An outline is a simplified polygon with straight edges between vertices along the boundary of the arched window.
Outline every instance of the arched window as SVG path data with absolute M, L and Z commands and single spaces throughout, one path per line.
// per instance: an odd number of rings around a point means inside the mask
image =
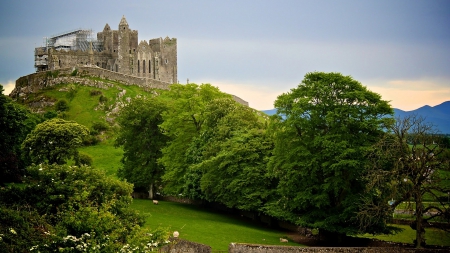
M 143 73 L 145 73 L 145 60 L 143 60 Z
M 140 61 L 138 59 L 138 63 L 137 70 L 138 68 L 138 73 L 140 73 Z
M 148 61 L 149 68 L 148 72 L 151 73 L 151 60 Z

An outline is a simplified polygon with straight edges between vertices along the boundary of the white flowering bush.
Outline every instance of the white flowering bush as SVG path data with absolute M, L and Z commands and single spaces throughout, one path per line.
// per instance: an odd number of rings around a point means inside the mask
M 132 185 L 106 176 L 103 172 L 87 167 L 80 167 L 64 165 L 50 165 L 43 164 L 29 167 L 27 177 L 23 185 L 13 185 L 0 189 L 0 248 L 8 252 L 133 252 L 150 252 L 165 244 L 169 234 L 162 229 L 151 232 L 143 231 L 141 227 L 144 222 L 144 217 L 129 207 L 131 203 Z

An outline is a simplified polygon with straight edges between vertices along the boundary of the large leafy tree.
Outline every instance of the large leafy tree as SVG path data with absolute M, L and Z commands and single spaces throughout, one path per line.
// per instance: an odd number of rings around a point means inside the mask
M 209 102 L 217 98 L 232 97 L 222 92 L 216 87 L 206 84 L 199 85 L 191 83 L 186 85 L 175 84 L 170 86 L 169 90 L 160 95 L 162 99 L 166 99 L 170 101 L 169 107 L 167 111 L 163 113 L 163 122 L 160 126 L 164 132 L 170 139 L 167 146 L 162 149 L 163 155 L 159 162 L 165 166 L 165 174 L 162 176 L 165 183 L 165 192 L 172 194 L 177 194 L 182 192 L 185 184 L 184 177 L 188 169 L 190 163 L 187 159 L 186 152 L 194 138 L 199 136 L 204 124 L 207 111 L 206 107 Z
M 134 184 L 135 190 L 145 190 L 149 192 L 149 197 L 153 198 L 154 189 L 160 181 L 163 171 L 163 166 L 156 161 L 162 156 L 161 149 L 165 146 L 170 137 L 164 135 L 159 125 L 163 123 L 162 113 L 167 109 L 166 103 L 156 97 L 149 98 L 143 97 L 141 98 L 136 98 L 121 110 L 120 114 L 117 121 L 121 127 L 120 131 L 115 143 L 116 146 L 123 146 L 124 154 L 122 159 L 123 167 L 119 169 L 118 176 L 125 179 L 129 182 Z
M 414 213 L 415 219 L 410 225 L 416 231 L 415 246 L 420 247 L 425 244 L 424 229 L 424 224 L 440 218 L 450 222 L 450 211 L 447 200 L 450 189 L 448 145 L 448 140 L 437 133 L 432 124 L 426 122 L 424 118 L 414 115 L 403 118 L 397 118 L 395 124 L 390 126 L 386 135 L 377 144 L 371 155 L 370 169 L 365 181 L 367 184 L 365 202 L 358 215 L 362 226 L 369 227 L 374 224 L 382 222 L 391 216 L 397 206 L 402 203 L 411 203 L 405 207 Z M 430 203 L 424 205 L 425 198 Z
M 264 119 L 260 118 L 253 109 L 238 104 L 231 99 L 224 98 L 212 101 L 208 104 L 204 128 L 199 136 L 193 141 L 188 153 L 188 158 L 192 158 L 192 164 L 189 168 L 187 175 L 193 173 L 200 176 L 198 182 L 202 197 L 208 201 L 221 203 L 229 207 L 244 210 L 258 211 L 264 204 L 273 188 L 267 175 L 266 160 L 273 147 L 272 141 L 265 133 Z M 196 182 L 192 182 L 194 187 Z
M 367 161 L 366 155 L 372 145 L 377 142 L 383 133 L 383 129 L 393 111 L 388 102 L 381 99 L 380 95 L 372 92 L 351 77 L 336 73 L 311 72 L 305 75 L 301 84 L 287 93 L 280 95 L 275 102 L 275 106 L 278 110 L 276 119 L 273 125 L 275 142 L 274 154 L 270 163 L 271 172 L 279 179 L 278 190 L 279 200 L 267 209 L 268 214 L 311 228 L 319 228 L 321 232 L 337 234 L 353 234 L 358 232 L 359 227 L 355 218 L 360 202 L 360 194 L 364 189 L 362 178 L 365 174 L 364 167 Z
M 45 162 L 51 164 L 55 163 L 58 164 L 64 164 L 67 160 L 72 158 L 76 160 L 78 157 L 78 152 L 77 148 L 82 146 L 83 138 L 89 134 L 89 130 L 84 126 L 72 121 L 68 121 L 61 119 L 51 119 L 40 124 L 28 135 L 22 144 L 22 148 L 26 154 L 30 157 L 33 162 L 37 163 L 41 163 Z
M 22 106 L 15 103 L 8 97 L 3 94 L 3 86 L 0 85 L 0 184 L 7 183 L 5 182 L 19 181 L 24 172 L 24 169 L 28 162 L 21 160 L 21 151 L 20 146 L 26 136 L 35 126 L 40 121 L 39 117 L 29 112 L 24 108 Z

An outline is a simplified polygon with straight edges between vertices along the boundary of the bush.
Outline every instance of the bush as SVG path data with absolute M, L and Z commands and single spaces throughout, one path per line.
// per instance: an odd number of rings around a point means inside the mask
M 92 157 L 88 155 L 83 153 L 79 153 L 77 157 L 74 159 L 76 160 L 75 162 L 77 166 L 81 166 L 83 165 L 87 166 L 91 166 L 93 162 L 93 161 Z
M 132 185 L 128 183 L 106 176 L 104 172 L 86 166 L 52 165 L 42 164 L 28 168 L 28 175 L 23 185 L 12 185 L 0 189 L 0 252 L 137 252 L 126 250 L 138 248 L 143 253 L 144 247 L 153 241 L 164 243 L 169 236 L 167 232 L 159 229 L 155 231 L 146 231 L 141 228 L 145 219 L 130 207 L 131 200 Z
M 69 108 L 67 100 L 63 99 L 60 100 L 55 103 L 55 108 L 57 112 L 61 112 L 68 111 L 69 109 Z
M 102 95 L 99 97 L 99 102 L 102 103 L 104 103 L 108 101 L 108 98 Z
M 109 128 L 109 126 L 107 122 L 101 121 L 97 121 L 99 122 L 93 122 L 92 127 L 93 130 L 97 132 L 107 131 Z
M 58 116 L 57 112 L 53 111 L 48 111 L 44 113 L 44 118 L 46 119 L 50 119 L 54 118 Z
M 102 91 L 96 90 L 91 90 L 90 93 L 91 96 L 103 95 Z
M 71 76 L 76 76 L 78 71 L 77 69 L 74 69 L 71 74 Z
M 98 143 L 101 141 L 94 135 L 98 133 L 93 133 L 91 130 L 91 134 L 87 136 L 83 139 L 83 145 L 87 146 L 99 144 Z

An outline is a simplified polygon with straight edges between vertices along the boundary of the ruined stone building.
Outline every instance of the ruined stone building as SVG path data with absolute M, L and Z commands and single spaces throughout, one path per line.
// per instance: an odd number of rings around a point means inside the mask
M 138 42 L 138 31 L 130 29 L 125 17 L 123 16 L 118 26 L 118 30 L 112 30 L 107 23 L 102 32 L 98 32 L 96 39 L 91 38 L 92 30 L 87 30 L 79 29 L 45 38 L 45 46 L 35 48 L 35 67 L 37 72 L 79 66 L 93 66 L 132 76 L 149 78 L 169 83 L 177 83 L 177 42 L 176 38 L 163 38 L 150 39 L 148 42 L 144 40 Z

